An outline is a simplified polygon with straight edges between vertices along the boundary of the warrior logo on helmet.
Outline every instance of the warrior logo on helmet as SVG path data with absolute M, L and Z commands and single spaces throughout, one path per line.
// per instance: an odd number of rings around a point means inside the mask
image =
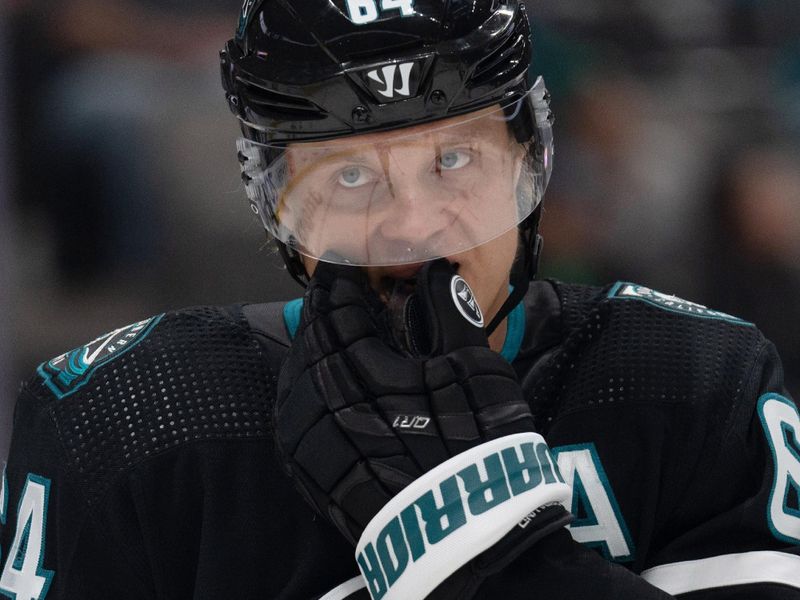
M 377 93 L 389 99 L 393 99 L 396 93 L 401 96 L 408 97 L 411 95 L 410 90 L 410 79 L 411 73 L 415 65 L 412 61 L 398 65 L 387 65 L 380 69 L 373 69 L 367 73 L 368 78 L 386 87 L 383 89 L 376 89 Z M 396 76 L 399 69 L 400 77 L 400 86 L 395 88 Z
M 379 102 L 384 103 L 402 100 L 416 96 L 418 92 L 423 68 L 423 61 L 410 61 L 397 64 L 389 64 L 367 69 L 361 72 L 362 80 Z

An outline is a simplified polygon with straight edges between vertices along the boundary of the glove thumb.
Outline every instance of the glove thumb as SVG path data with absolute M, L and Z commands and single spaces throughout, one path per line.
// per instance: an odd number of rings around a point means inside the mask
M 421 349 L 429 356 L 439 356 L 467 346 L 481 346 L 488 347 L 488 340 L 484 328 L 483 314 L 470 287 L 464 279 L 457 274 L 456 268 L 445 259 L 438 259 L 423 266 L 417 277 L 417 289 L 409 319 L 415 321 L 409 329 L 416 337 L 417 347 Z

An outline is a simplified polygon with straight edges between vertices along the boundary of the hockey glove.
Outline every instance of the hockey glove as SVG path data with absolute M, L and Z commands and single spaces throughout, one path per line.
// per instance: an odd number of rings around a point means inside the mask
M 306 293 L 299 330 L 281 373 L 273 422 L 278 449 L 296 485 L 315 509 L 335 524 L 356 547 L 356 557 L 373 598 L 422 599 L 433 592 L 436 598 L 469 598 L 485 576 L 497 571 L 537 540 L 568 523 L 568 514 L 559 504 L 569 493 L 541 436 L 534 432 L 533 419 L 510 364 L 490 349 L 468 286 L 445 259 L 425 265 L 418 277 L 415 313 L 422 324 L 416 345 L 426 355 L 413 357 L 392 347 L 385 308 L 359 269 L 320 262 Z

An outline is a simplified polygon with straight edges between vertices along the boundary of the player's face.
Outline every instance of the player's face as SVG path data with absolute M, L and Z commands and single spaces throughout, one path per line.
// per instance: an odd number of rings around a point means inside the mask
M 393 280 L 412 279 L 425 260 L 401 260 L 410 252 L 425 248 L 419 258 L 445 257 L 459 265 L 459 273 L 469 282 L 489 322 L 508 295 L 508 275 L 517 250 L 517 224 L 519 220 L 516 191 L 523 162 L 523 148 L 513 140 L 503 119 L 472 119 L 462 124 L 456 118 L 447 128 L 423 126 L 404 131 L 403 137 L 394 132 L 363 136 L 363 144 L 341 139 L 307 149 L 300 145 L 288 151 L 289 172 L 310 171 L 303 176 L 292 178 L 300 183 L 287 194 L 287 207 L 291 207 L 291 198 L 317 197 L 317 203 L 303 202 L 306 212 L 296 223 L 309 254 L 322 257 L 329 249 L 340 257 L 369 257 L 368 261 L 353 260 L 354 264 L 384 262 L 388 264 L 365 267 L 374 288 L 386 296 Z M 307 269 L 312 274 L 318 260 L 306 258 Z M 375 260 L 379 254 L 387 260 Z
M 520 179 L 525 149 L 510 134 L 503 112 L 497 106 L 465 116 L 416 127 L 324 142 L 290 145 L 285 156 L 287 185 L 281 195 L 276 211 L 280 225 L 292 232 L 295 244 L 302 254 L 315 258 L 334 255 L 334 261 L 363 266 L 411 266 L 440 257 L 460 254 L 490 241 L 515 228 L 520 219 L 516 190 Z

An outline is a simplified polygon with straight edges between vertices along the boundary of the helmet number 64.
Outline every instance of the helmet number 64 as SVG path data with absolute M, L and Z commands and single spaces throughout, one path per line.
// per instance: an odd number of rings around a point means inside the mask
M 350 19 L 353 23 L 361 25 L 372 22 L 378 19 L 379 13 L 375 0 L 346 0 L 347 7 Z M 381 5 L 380 10 L 383 12 L 390 10 L 396 9 L 401 11 L 402 16 L 410 16 L 414 14 L 414 0 L 381 0 Z

